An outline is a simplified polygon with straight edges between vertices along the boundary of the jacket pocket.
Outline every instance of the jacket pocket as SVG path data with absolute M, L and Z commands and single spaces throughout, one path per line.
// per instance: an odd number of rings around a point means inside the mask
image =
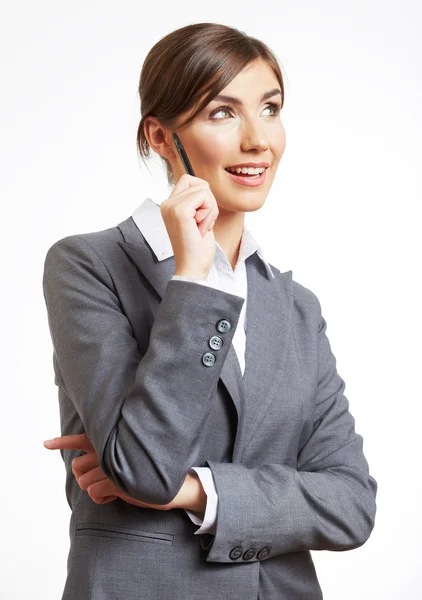
M 174 535 L 165 533 L 156 532 L 152 532 L 136 529 L 132 529 L 121 527 L 116 527 L 112 525 L 92 522 L 84 522 L 76 524 L 75 536 L 79 536 L 90 535 L 88 536 L 108 537 L 138 542 L 148 543 L 163 544 L 169 546 L 173 544 Z

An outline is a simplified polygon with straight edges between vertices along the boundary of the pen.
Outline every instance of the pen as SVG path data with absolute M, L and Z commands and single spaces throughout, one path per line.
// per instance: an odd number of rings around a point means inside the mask
M 181 159 L 185 169 L 187 173 L 193 176 L 195 176 L 194 170 L 193 169 L 188 158 L 185 150 L 180 139 L 179 138 L 176 133 L 172 133 L 173 137 L 176 147 L 176 148 Z

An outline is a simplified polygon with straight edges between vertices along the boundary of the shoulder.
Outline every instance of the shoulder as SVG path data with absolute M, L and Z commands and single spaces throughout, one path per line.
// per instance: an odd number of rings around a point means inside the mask
M 309 310 L 315 313 L 320 311 L 320 303 L 318 298 L 315 292 L 301 283 L 293 279 L 292 280 L 293 300 L 295 305 L 298 309 Z
M 93 257 L 95 255 L 101 260 L 110 250 L 116 246 L 118 241 L 122 241 L 123 237 L 118 227 L 114 226 L 106 229 L 92 232 L 79 233 L 66 236 L 55 241 L 47 250 L 45 260 L 51 259 L 54 256 L 61 255 L 85 255 Z
M 292 279 L 293 301 L 293 322 L 295 326 L 301 330 L 308 332 L 315 336 L 320 331 L 322 322 L 321 306 L 316 293 L 304 285 Z
M 271 264 L 269 265 L 276 277 L 280 279 L 283 287 L 291 297 L 294 309 L 298 310 L 315 312 L 320 310 L 320 302 L 315 292 L 294 278 L 292 270 L 281 272 L 278 268 Z
M 291 309 L 290 315 L 294 328 L 299 329 L 310 330 L 314 331 L 319 329 L 322 322 L 321 305 L 316 293 L 302 282 L 297 281 L 294 277 L 292 270 L 282 272 L 271 264 L 271 268 L 280 281 L 283 292 L 288 295 Z
M 84 272 L 94 274 L 97 279 L 101 279 L 108 287 L 112 287 L 112 278 L 109 271 L 109 265 L 114 262 L 119 248 L 117 242 L 124 239 L 118 227 L 114 226 L 103 230 L 74 234 L 63 237 L 54 242 L 47 250 L 44 260 L 44 273 L 43 278 L 63 279 L 71 277 L 76 273 Z

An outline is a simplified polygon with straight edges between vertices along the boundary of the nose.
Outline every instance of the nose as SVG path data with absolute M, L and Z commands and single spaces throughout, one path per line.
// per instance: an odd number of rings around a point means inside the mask
M 260 152 L 267 150 L 269 146 L 268 137 L 266 134 L 264 126 L 255 120 L 250 119 L 244 122 L 244 124 L 241 135 L 241 149 L 244 151 L 256 150 Z

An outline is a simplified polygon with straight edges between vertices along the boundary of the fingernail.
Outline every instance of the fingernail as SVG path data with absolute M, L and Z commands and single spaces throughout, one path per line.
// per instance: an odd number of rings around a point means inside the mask
M 51 438 L 50 440 L 46 440 L 44 441 L 44 445 L 49 446 L 53 444 L 53 440 Z
M 216 220 L 212 221 L 209 227 L 209 231 L 210 230 L 214 227 L 215 221 Z

